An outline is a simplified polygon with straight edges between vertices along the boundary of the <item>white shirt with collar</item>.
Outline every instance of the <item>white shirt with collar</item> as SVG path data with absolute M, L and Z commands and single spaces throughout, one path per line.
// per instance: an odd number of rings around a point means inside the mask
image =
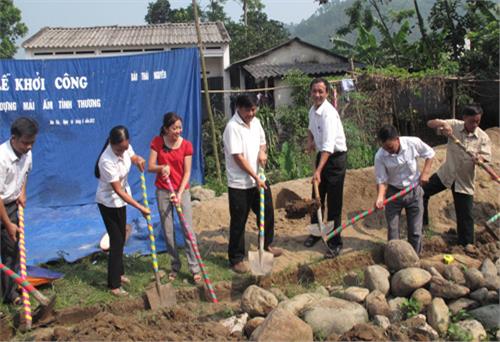
M 110 143 L 106 148 L 99 159 L 98 165 L 100 174 L 96 195 L 96 202 L 111 208 L 120 208 L 128 204 L 114 191 L 111 185 L 112 182 L 120 181 L 121 186 L 127 193 L 131 195 L 131 190 L 127 178 L 132 164 L 131 157 L 135 155 L 135 153 L 131 144 L 121 157 L 118 156 L 112 151 Z
M 258 158 L 260 147 L 266 144 L 265 134 L 260 122 L 255 116 L 247 127 L 237 111 L 226 125 L 223 135 L 224 150 L 225 156 L 226 170 L 229 187 L 237 189 L 249 189 L 255 187 L 256 183 L 254 179 L 235 162 L 233 154 L 243 154 L 243 156 L 248 162 L 255 173 L 258 173 Z
M 429 159 L 434 157 L 435 153 L 432 148 L 417 137 L 403 137 L 399 137 L 400 143 L 400 149 L 398 153 L 392 154 L 380 147 L 375 156 L 375 173 L 377 185 L 385 183 L 393 186 L 399 189 L 406 187 L 419 181 L 420 174 L 417 162 L 417 158 Z
M 342 124 L 338 113 L 335 108 L 331 105 L 329 101 L 325 100 L 317 109 L 313 104 L 309 111 L 309 124 L 308 128 L 313 136 L 317 151 L 319 152 L 323 151 L 332 153 L 339 152 L 346 152 L 347 150 L 346 140 Z
M 9 204 L 17 200 L 21 194 L 23 186 L 27 178 L 27 174 L 32 170 L 32 155 L 31 151 L 18 157 L 12 147 L 10 140 L 9 140 L 0 145 L 0 198 L 3 200 L 4 204 Z

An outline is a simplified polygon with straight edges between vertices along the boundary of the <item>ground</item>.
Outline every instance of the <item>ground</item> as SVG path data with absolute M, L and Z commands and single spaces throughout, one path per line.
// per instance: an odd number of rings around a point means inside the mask
M 140 299 L 123 300 L 105 306 L 99 305 L 81 310 L 77 307 L 63 310 L 46 321 L 46 327 L 39 327 L 32 333 L 36 339 L 81 340 L 230 340 L 243 338 L 239 336 L 229 336 L 227 330 L 216 322 L 238 311 L 239 307 L 238 297 L 251 280 L 234 275 L 232 281 L 216 284 L 216 290 L 221 301 L 218 305 L 199 300 L 199 291 L 192 287 L 179 288 L 178 297 L 179 304 L 176 308 L 153 312 L 144 310 L 144 302 Z M 311 196 L 311 187 L 309 178 L 276 184 L 272 188 L 275 206 L 275 245 L 284 249 L 284 254 L 275 260 L 272 277 L 260 282 L 265 287 L 273 286 L 288 290 L 289 295 L 293 294 L 288 286 L 294 283 L 315 282 L 327 285 L 340 280 L 343 273 L 380 261 L 380 249 L 386 241 L 385 219 L 382 212 L 378 212 L 343 231 L 344 249 L 340 258 L 322 261 L 324 246 L 319 242 L 312 248 L 305 248 L 302 243 L 307 236 L 308 217 L 288 219 L 285 207 L 292 200 L 308 200 Z M 455 215 L 450 191 L 446 191 L 432 198 L 430 204 L 431 225 L 425 234 L 423 256 L 429 256 L 450 252 L 477 257 L 491 256 L 488 251 L 493 240 L 483 229 L 485 221 L 499 211 L 498 187 L 483 170 L 477 170 L 476 192 L 474 207 L 478 248 L 466 250 L 459 247 L 450 247 L 454 241 Z M 197 231 L 202 255 L 215 255 L 224 260 L 227 254 L 228 230 L 229 220 L 227 194 L 217 198 L 197 204 L 193 211 L 193 225 Z M 344 192 L 343 218 L 350 217 L 373 206 L 375 198 L 374 172 L 372 167 L 358 170 L 349 170 L 346 177 Z M 257 245 L 257 232 L 255 215 L 250 214 L 246 235 L 247 250 L 255 250 Z M 493 168 L 500 171 L 500 128 L 487 130 L 493 142 L 494 159 Z M 439 145 L 433 167 L 433 172 L 443 163 L 446 148 Z M 11 337 L 11 331 L 0 323 L 0 341 Z

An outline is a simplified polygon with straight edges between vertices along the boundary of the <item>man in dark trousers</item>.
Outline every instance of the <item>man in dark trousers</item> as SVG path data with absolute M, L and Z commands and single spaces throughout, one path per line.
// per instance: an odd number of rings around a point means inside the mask
M 329 92 L 329 84 L 325 79 L 317 78 L 310 83 L 310 93 L 313 104 L 309 111 L 308 142 L 308 150 L 312 152 L 317 151 L 315 167 L 312 181 L 318 183 L 322 209 L 324 210 L 326 200 L 328 222 L 333 220 L 335 228 L 341 225 L 341 218 L 343 199 L 343 191 L 347 160 L 347 146 L 343 127 L 338 112 L 327 99 Z M 324 257 L 331 258 L 336 257 L 342 249 L 342 239 L 340 233 L 328 241 L 330 249 Z M 304 242 L 305 247 L 311 247 L 321 238 L 311 235 Z M 317 215 L 312 215 L 311 220 L 312 225 L 318 223 Z
M 18 218 L 18 205 L 24 207 L 26 202 L 26 186 L 27 176 L 32 167 L 32 155 L 31 150 L 36 138 L 38 131 L 38 125 L 35 120 L 27 117 L 20 117 L 14 121 L 11 127 L 11 138 L 7 141 L 0 145 L 0 218 L 1 222 L 0 243 L 0 251 L 2 263 L 13 270 L 14 272 L 19 273 L 19 252 L 18 239 L 19 235 Z M 21 300 L 15 282 L 4 273 L 2 273 L 0 278 L 2 295 L 4 303 L 12 303 L 16 305 L 21 305 Z

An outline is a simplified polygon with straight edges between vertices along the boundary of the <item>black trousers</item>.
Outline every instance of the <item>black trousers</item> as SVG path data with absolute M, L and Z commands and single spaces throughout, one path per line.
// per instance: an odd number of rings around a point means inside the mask
M 110 240 L 110 246 L 108 258 L 108 287 L 112 289 L 120 288 L 121 284 L 121 277 L 124 273 L 123 258 L 123 252 L 125 240 L 126 228 L 126 206 L 118 208 L 113 208 L 107 207 L 101 204 L 98 204 L 99 209 L 108 233 Z
M 473 196 L 461 193 L 455 192 L 455 184 L 453 184 L 451 188 L 454 201 L 457 225 L 457 229 L 458 243 L 464 246 L 468 244 L 473 244 L 475 240 L 474 235 L 474 222 L 472 214 L 473 202 Z M 446 188 L 442 183 L 436 172 L 431 177 L 428 184 L 423 186 L 424 192 L 424 210 L 423 225 L 429 225 L 428 212 L 428 204 L 430 197 L 446 189 Z
M 319 185 L 319 191 L 323 214 L 325 207 L 325 201 L 326 199 L 327 215 L 327 221 L 333 221 L 336 228 L 342 224 L 341 219 L 343 200 L 343 192 L 347 161 L 347 152 L 338 152 L 331 154 L 321 173 L 321 181 Z M 342 245 L 342 241 L 341 234 L 338 234 L 328 241 L 331 246 Z M 315 212 L 311 217 L 311 224 L 318 224 L 318 218 Z M 319 163 L 321 153 L 318 153 L 316 159 L 316 168 Z M 312 198 L 315 198 L 314 189 L 312 190 Z
M 19 274 L 20 270 L 20 265 L 19 246 L 17 241 L 12 241 L 8 235 L 6 227 L 2 223 L 1 227 L 0 238 L 0 251 L 2 263 L 11 269 L 16 273 Z M 0 282 L 1 280 L 1 292 L 4 303 L 10 303 L 19 296 L 17 284 L 3 272 L 1 272 Z M 18 225 L 18 209 L 17 204 L 15 201 L 9 204 L 3 204 L 12 223 Z M 16 235 L 19 239 L 19 234 Z
M 234 265 L 242 261 L 245 256 L 245 227 L 250 209 L 254 212 L 257 217 L 257 228 L 259 227 L 260 197 L 259 191 L 257 187 L 249 189 L 237 189 L 228 187 L 228 192 L 230 216 L 230 233 L 228 250 L 229 264 Z M 266 181 L 267 189 L 265 192 L 265 208 L 264 212 L 265 218 L 264 227 L 265 231 L 264 236 L 264 248 L 267 249 L 272 242 L 274 237 L 274 212 L 270 185 Z

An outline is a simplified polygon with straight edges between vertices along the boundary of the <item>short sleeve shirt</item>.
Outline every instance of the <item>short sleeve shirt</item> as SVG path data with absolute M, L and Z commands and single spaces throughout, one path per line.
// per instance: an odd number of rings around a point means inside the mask
M 474 195 L 475 167 L 473 158 L 462 150 L 458 145 L 448 138 L 446 158 L 445 162 L 439 169 L 437 173 L 442 183 L 448 188 L 455 184 L 454 188 L 456 192 L 470 195 Z M 445 121 L 451 126 L 453 135 L 465 146 L 468 151 L 481 156 L 488 161 L 491 159 L 491 142 L 489 136 L 479 127 L 472 133 L 467 132 L 465 128 L 463 120 L 450 119 Z
M 322 105 L 317 108 L 312 106 L 309 111 L 309 123 L 308 128 L 313 136 L 317 151 L 319 152 L 323 151 L 332 153 L 339 152 L 346 152 L 347 150 L 346 140 L 343 127 L 338 113 L 334 107 L 326 99 Z
M 150 144 L 150 148 L 157 153 L 157 165 L 169 165 L 170 169 L 170 176 L 169 176 L 175 191 L 179 189 L 184 173 L 184 161 L 186 156 L 193 156 L 193 147 L 191 142 L 185 139 L 183 139 L 180 145 L 177 149 L 169 149 L 164 143 L 163 136 L 155 136 Z M 167 183 L 162 177 L 159 172 L 156 177 L 155 185 L 160 189 L 169 190 Z M 189 189 L 189 182 L 185 187 Z
M 435 153 L 432 148 L 417 137 L 400 137 L 400 149 L 398 153 L 392 154 L 381 148 L 377 151 L 375 158 L 375 174 L 377 184 L 388 184 L 399 189 L 406 187 L 419 181 L 420 174 L 417 162 L 417 158 L 429 159 L 434 157 Z
M 10 140 L 9 140 L 0 145 L 0 198 L 3 200 L 4 204 L 9 204 L 17 200 L 21 194 L 23 186 L 27 178 L 27 174 L 32 170 L 32 155 L 31 151 L 18 157 L 12 147 Z
M 131 195 L 131 191 L 128 182 L 128 174 L 132 164 L 131 159 L 135 154 L 131 144 L 122 156 L 118 156 L 112 151 L 110 143 L 108 145 L 100 157 L 98 163 L 100 174 L 96 195 L 96 202 L 111 208 L 118 208 L 128 205 L 114 190 L 110 184 L 119 181 L 123 190 L 124 190 Z
M 239 189 L 249 189 L 256 186 L 255 180 L 245 171 L 241 169 L 234 159 L 234 154 L 243 154 L 243 156 L 248 162 L 255 173 L 258 173 L 258 155 L 261 146 L 266 144 L 265 134 L 260 122 L 257 118 L 253 118 L 249 126 L 246 125 L 237 111 L 226 125 L 223 135 L 224 150 L 225 156 L 226 170 L 229 187 Z

